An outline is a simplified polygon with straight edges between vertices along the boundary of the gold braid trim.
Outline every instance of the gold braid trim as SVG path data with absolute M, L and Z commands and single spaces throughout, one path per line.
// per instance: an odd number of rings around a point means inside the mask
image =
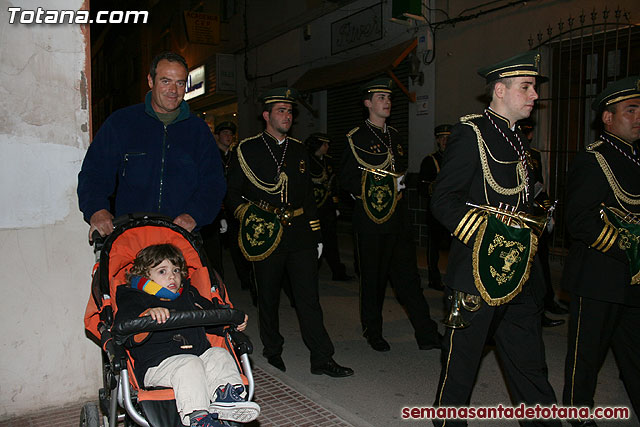
M 369 169 L 385 169 L 392 164 L 392 155 L 391 150 L 387 150 L 386 159 L 381 163 L 376 165 L 367 163 L 361 158 L 360 158 L 356 152 L 356 150 L 359 150 L 369 154 L 380 155 L 380 153 L 375 153 L 367 151 L 361 148 L 355 146 L 352 139 L 352 135 L 360 128 L 356 127 L 347 134 L 348 141 L 352 152 L 357 162 L 362 166 Z
M 490 187 L 498 194 L 509 196 L 516 195 L 523 191 L 526 185 L 526 173 L 520 161 L 508 162 L 499 161 L 492 155 L 487 146 L 478 127 L 472 122 L 466 121 L 462 121 L 462 123 L 471 127 L 474 131 L 476 133 L 480 159 L 484 178 L 488 182 Z M 511 164 L 516 163 L 516 170 L 520 183 L 518 186 L 512 188 L 504 187 L 498 184 L 491 172 L 487 157 L 487 150 L 494 161 L 504 164 Z M 466 116 L 462 118 L 469 117 L 470 116 Z
M 254 173 L 244 158 L 242 151 L 242 143 L 254 137 L 243 140 L 237 147 L 237 154 L 241 169 L 252 184 L 259 189 L 269 194 L 276 194 L 280 193 L 282 201 L 286 203 L 288 192 L 288 177 L 285 172 L 281 172 L 276 183 L 275 184 L 271 184 L 258 178 Z M 261 134 L 257 135 L 258 136 L 263 135 Z
M 605 253 L 613 246 L 614 242 L 618 239 L 619 231 L 615 227 L 609 220 L 606 215 L 603 214 L 602 217 L 605 223 L 605 225 L 601 233 L 598 238 L 591 246 L 595 249 L 604 253 Z
M 616 178 L 608 163 L 602 154 L 593 150 L 601 144 L 595 143 L 589 145 L 587 148 L 587 152 L 593 153 L 603 172 L 617 200 L 622 207 L 621 201 L 629 205 L 638 206 L 640 205 L 640 195 L 632 194 L 624 190 Z

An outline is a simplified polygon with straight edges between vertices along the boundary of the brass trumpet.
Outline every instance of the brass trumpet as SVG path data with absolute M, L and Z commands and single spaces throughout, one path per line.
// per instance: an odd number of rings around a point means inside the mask
M 455 329 L 460 329 L 468 327 L 471 323 L 464 320 L 462 313 L 462 308 L 470 312 L 476 312 L 481 306 L 481 300 L 479 296 L 465 293 L 457 290 L 453 290 L 453 294 L 448 297 L 451 302 L 451 308 L 449 313 L 445 319 L 442 322 L 445 327 L 449 327 Z
M 400 178 L 404 175 L 394 172 L 376 168 L 377 169 L 362 167 L 363 166 L 358 166 L 359 169 L 366 171 L 379 176 L 392 176 L 396 178 Z
M 606 207 L 610 211 L 622 221 L 628 224 L 640 224 L 640 215 L 629 212 L 626 212 L 620 209 L 613 207 Z M 604 216 L 604 211 L 601 210 L 601 216 Z
M 541 236 L 552 216 L 556 206 L 557 199 L 547 211 L 545 215 L 540 215 L 538 216 L 519 211 L 516 212 L 514 207 L 500 203 L 500 207 L 495 207 L 487 205 L 477 205 L 467 201 L 466 205 L 472 207 L 492 213 L 496 214 L 498 218 L 507 225 L 511 225 L 515 222 L 520 226 L 532 229 L 537 236 Z

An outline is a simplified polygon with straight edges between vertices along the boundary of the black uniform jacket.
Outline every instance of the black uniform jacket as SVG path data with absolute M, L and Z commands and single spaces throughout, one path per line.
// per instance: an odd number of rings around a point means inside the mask
M 287 207 L 292 210 L 304 208 L 303 214 L 293 217 L 290 226 L 284 226 L 281 240 L 275 252 L 314 248 L 321 240 L 316 207 L 309 168 L 309 160 L 306 148 L 301 142 L 293 138 L 287 137 L 286 152 L 281 170 L 288 176 L 288 186 L 286 190 L 286 205 L 281 199 L 281 193 L 270 194 L 256 187 L 249 179 L 241 167 L 238 156 L 238 151 L 242 153 L 244 160 L 263 185 L 274 185 L 277 181 L 277 165 L 273 155 L 280 163 L 286 144 L 278 145 L 276 139 L 265 131 L 253 137 L 248 138 L 240 142 L 238 147 L 233 151 L 227 177 L 227 192 L 226 205 L 230 212 L 235 212 L 239 206 L 247 202 L 243 197 L 253 202 L 263 201 L 277 208 Z
M 601 247 L 610 245 L 601 238 L 606 223 L 600 217 L 601 204 L 611 207 L 623 208 L 629 212 L 640 214 L 640 206 L 618 202 L 610 185 L 596 157 L 596 153 L 602 154 L 619 184 L 626 192 L 636 195 L 636 200 L 640 201 L 640 167 L 622 153 L 633 156 L 633 146 L 611 134 L 605 132 L 603 136 L 613 143 L 616 147 L 601 139 L 577 154 L 569 171 L 565 215 L 567 227 L 572 239 L 572 243 L 563 276 L 563 287 L 578 295 L 603 301 L 640 306 L 640 285 L 629 285 L 631 280 L 627 258 L 615 240 L 604 253 Z
M 493 190 L 485 180 L 481 163 L 477 135 L 471 126 L 461 123 L 467 118 L 478 127 L 485 145 L 488 164 L 492 175 L 498 185 L 507 188 L 513 188 L 518 186 L 516 167 L 519 158 L 514 148 L 484 115 L 478 117 L 474 115 L 462 118 L 453 128 L 447 144 L 442 165 L 435 184 L 431 202 L 432 215 L 456 237 L 452 242 L 445 281 L 450 288 L 475 295 L 479 294 L 474 284 L 472 261 L 472 248 L 476 236 L 471 237 L 466 246 L 455 232 L 470 208 L 465 203 L 469 202 L 479 205 L 490 205 L 498 208 L 500 202 L 506 203 L 512 206 L 517 206 L 517 211 L 532 213 L 533 183 L 533 172 L 529 164 L 526 169 L 529 177 L 529 202 L 524 202 L 523 192 L 513 195 L 503 195 Z M 520 151 L 520 141 L 527 150 L 528 142 L 518 128 L 515 133 L 509 127 L 508 120 L 492 111 L 487 109 L 494 122 Z
M 430 198 L 433 190 L 433 183 L 435 182 L 443 161 L 443 153 L 437 149 L 436 151 L 426 156 L 421 163 L 418 179 L 418 191 L 421 197 Z
M 337 180 L 332 165 L 330 164 L 331 156 L 325 155 L 321 158 L 309 153 L 310 164 L 309 169 L 311 174 L 316 202 L 318 207 L 318 213 L 321 218 L 325 215 L 335 215 L 335 211 L 337 202 Z
M 353 214 L 353 228 L 355 232 L 377 234 L 397 233 L 402 227 L 409 227 L 407 197 L 401 197 L 397 202 L 394 214 L 382 224 L 377 224 L 368 217 L 364 209 L 361 198 L 363 170 L 359 169 L 359 164 L 352 151 L 354 149 L 362 160 L 371 165 L 378 165 L 386 160 L 389 150 L 386 144 L 390 141 L 390 145 L 395 164 L 395 172 L 401 174 L 405 173 L 408 167 L 408 159 L 406 147 L 399 133 L 395 128 L 387 126 L 388 134 L 384 133 L 383 129 L 367 121 L 358 127 L 351 130 L 347 136 L 348 142 L 343 155 L 339 175 L 339 183 L 341 188 L 345 190 L 356 198 Z M 390 165 L 386 170 L 391 170 Z

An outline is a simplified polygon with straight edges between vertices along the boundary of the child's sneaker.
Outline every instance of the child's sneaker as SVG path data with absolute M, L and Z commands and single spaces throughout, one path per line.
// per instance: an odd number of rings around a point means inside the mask
M 260 412 L 260 408 L 258 404 L 254 402 L 246 401 L 240 396 L 245 388 L 241 385 L 235 387 L 230 384 L 218 388 L 214 395 L 214 400 L 209 407 L 209 412 L 217 414 L 218 418 L 222 420 L 226 420 L 244 423 L 250 422 L 256 419 Z
M 224 423 L 220 422 L 216 415 L 209 413 L 210 414 L 203 415 L 192 420 L 191 421 L 190 427 L 224 427 Z

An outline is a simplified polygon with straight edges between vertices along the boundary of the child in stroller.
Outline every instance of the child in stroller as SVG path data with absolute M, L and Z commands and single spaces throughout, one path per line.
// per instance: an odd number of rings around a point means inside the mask
M 175 392 L 170 388 L 144 387 L 144 378 L 136 375 L 138 365 L 131 355 L 131 348 L 127 348 L 140 333 L 151 332 L 150 340 L 156 333 L 179 329 L 196 328 L 203 332 L 212 347 L 219 347 L 229 352 L 242 379 L 247 401 L 251 401 L 254 393 L 254 382 L 249 357 L 253 350 L 250 339 L 236 328 L 245 322 L 245 314 L 233 307 L 224 283 L 215 270 L 210 269 L 198 238 L 165 218 L 146 214 L 132 214 L 114 219 L 115 230 L 104 239 L 94 235 L 94 250 L 97 256 L 92 276 L 91 293 L 85 313 L 85 327 L 90 338 L 94 337 L 102 349 L 103 388 L 98 391 L 99 403 L 89 402 L 82 407 L 80 426 L 99 427 L 104 421 L 104 427 L 114 427 L 123 421 L 125 426 L 139 425 L 145 427 L 181 426 L 185 420 L 176 409 Z M 146 269 L 137 273 L 131 271 L 135 259 L 140 251 L 151 245 L 170 244 L 177 248 L 185 261 L 188 272 L 188 283 L 180 276 L 183 292 L 193 288 L 206 301 L 205 306 L 227 307 L 221 308 L 171 311 L 167 319 L 160 324 L 149 315 L 116 322 L 114 317 L 119 311 L 116 296 L 121 285 L 134 283 L 128 277 L 147 274 Z M 223 388 L 222 392 L 238 391 L 234 386 L 238 384 L 237 378 L 228 381 L 233 387 Z M 255 407 L 248 412 L 250 419 L 258 415 Z M 149 294 L 153 299 L 152 309 L 162 300 Z M 222 412 L 222 402 L 216 402 L 215 412 Z M 222 425 L 236 424 L 232 421 L 220 421 Z M 223 336 L 209 333 L 224 332 Z M 205 342 L 203 351 L 210 347 Z M 128 302 L 122 301 L 125 308 Z M 223 326 L 216 329 L 211 326 Z
M 244 387 L 234 359 L 228 351 L 219 347 L 211 347 L 203 327 L 191 327 L 182 329 L 140 333 L 129 338 L 125 343 L 134 362 L 134 372 L 140 382 L 141 378 L 145 387 L 171 387 L 174 391 L 177 409 L 184 425 L 208 427 L 222 425 L 219 420 L 246 422 L 253 421 L 261 411 L 257 404 L 243 400 Z M 187 267 L 181 252 L 172 244 L 159 244 L 146 247 L 138 253 L 127 275 L 127 284 L 117 287 L 116 302 L 118 309 L 115 319 L 115 323 L 142 316 L 149 316 L 159 324 L 164 323 L 170 316 L 170 310 L 185 310 L 223 308 L 220 303 L 206 299 L 189 283 Z M 207 328 L 208 333 L 222 334 L 222 328 Z M 237 329 L 241 331 L 246 328 L 247 315 Z

